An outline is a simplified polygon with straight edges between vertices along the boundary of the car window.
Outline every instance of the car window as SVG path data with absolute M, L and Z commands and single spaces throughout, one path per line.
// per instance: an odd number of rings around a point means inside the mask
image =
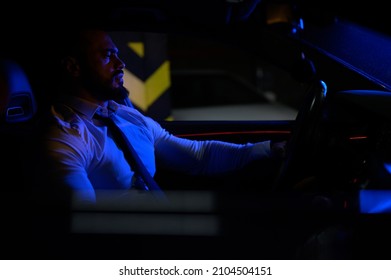
M 176 33 L 130 32 L 118 31 L 111 33 L 120 50 L 121 56 L 126 65 L 125 85 L 130 91 L 130 98 L 135 106 L 141 109 L 146 114 L 158 120 L 291 120 L 295 119 L 305 88 L 291 77 L 289 71 L 280 69 L 273 64 L 266 61 L 258 55 L 263 52 L 255 50 L 249 51 L 246 45 L 228 42 L 224 38 L 196 33 Z
M 298 108 L 303 96 L 304 88 L 292 78 L 288 71 L 273 66 L 258 55 L 256 50 L 250 51 L 246 45 L 230 43 L 221 38 L 196 35 L 170 34 L 168 38 L 168 52 L 171 65 L 171 85 L 170 94 L 171 108 L 173 120 L 269 120 L 273 119 L 280 120 L 284 119 L 289 120 L 295 119 Z

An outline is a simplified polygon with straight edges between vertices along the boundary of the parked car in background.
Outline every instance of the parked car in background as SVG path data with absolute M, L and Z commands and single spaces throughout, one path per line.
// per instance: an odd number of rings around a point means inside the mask
M 297 113 L 297 109 L 287 106 L 276 101 L 276 94 L 271 91 L 262 91 L 246 79 L 223 70 L 179 70 L 171 72 L 172 79 L 171 90 L 171 108 L 172 116 L 174 120 L 257 120 L 295 120 Z

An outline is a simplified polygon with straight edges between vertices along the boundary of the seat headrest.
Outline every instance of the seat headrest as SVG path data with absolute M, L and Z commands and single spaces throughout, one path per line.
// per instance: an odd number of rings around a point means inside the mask
M 12 60 L 4 59 L 0 59 L 0 103 L 1 115 L 4 115 L 6 123 L 16 123 L 29 121 L 34 117 L 37 111 L 37 103 L 28 78 L 25 72 L 19 64 Z

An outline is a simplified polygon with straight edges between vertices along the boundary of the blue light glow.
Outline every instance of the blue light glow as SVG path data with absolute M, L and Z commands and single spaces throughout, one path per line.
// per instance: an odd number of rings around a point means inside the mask
M 359 194 L 360 213 L 372 214 L 383 213 L 381 214 L 387 213 L 391 213 L 391 190 L 361 190 Z

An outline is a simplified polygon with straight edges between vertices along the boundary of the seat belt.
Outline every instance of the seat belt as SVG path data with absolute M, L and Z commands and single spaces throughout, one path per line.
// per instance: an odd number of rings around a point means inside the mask
M 114 140 L 120 147 L 123 151 L 126 159 L 129 162 L 130 166 L 134 168 L 136 178 L 135 185 L 138 189 L 146 191 L 150 191 L 156 197 L 160 199 L 167 199 L 164 193 L 147 169 L 138 155 L 136 151 L 125 134 L 121 129 L 115 122 L 113 118 L 113 114 L 111 114 L 107 117 L 103 116 L 97 113 L 93 117 L 102 121 L 108 128 L 111 132 L 113 136 Z

